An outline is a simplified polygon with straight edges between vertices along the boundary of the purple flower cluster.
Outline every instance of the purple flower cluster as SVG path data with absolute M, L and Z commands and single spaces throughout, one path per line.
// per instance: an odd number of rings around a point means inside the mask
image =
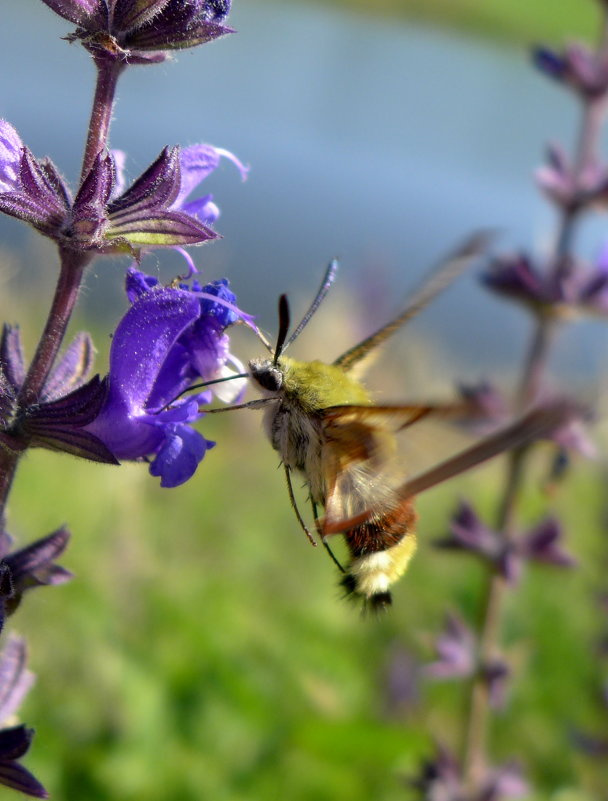
M 420 774 L 410 782 L 411 786 L 420 793 L 420 798 L 436 801 L 499 801 L 503 799 L 518 798 L 528 795 L 530 789 L 522 776 L 519 766 L 512 761 L 498 767 L 487 769 L 478 789 L 472 792 L 466 789 L 466 783 L 458 759 L 446 748 L 437 744 L 435 755 L 423 764 Z
M 507 582 L 515 584 L 521 576 L 523 562 L 528 561 L 562 567 L 573 567 L 577 562 L 561 545 L 563 534 L 561 525 L 555 517 L 549 516 L 524 533 L 514 536 L 507 542 L 501 533 L 486 526 L 477 515 L 471 504 L 463 501 L 452 519 L 450 535 L 436 543 L 441 547 L 475 554 L 494 570 L 504 577 Z
M 240 309 L 226 279 L 202 284 L 195 280 L 179 279 L 166 286 L 140 270 L 138 264 L 149 249 L 178 248 L 191 265 L 190 278 L 197 270 L 183 246 L 198 245 L 220 237 L 212 227 L 220 213 L 212 195 L 198 188 L 224 160 L 234 163 L 244 180 L 248 171 L 231 152 L 205 144 L 164 148 L 156 160 L 128 186 L 124 175 L 125 153 L 107 149 L 117 80 L 128 65 L 164 62 L 173 50 L 197 46 L 233 31 L 226 24 L 231 0 L 43 0 L 48 7 L 77 27 L 66 39 L 80 42 L 92 56 L 97 72 L 97 83 L 79 185 L 73 193 L 50 158 L 36 158 L 11 124 L 0 119 L 0 212 L 21 220 L 56 243 L 60 265 L 56 291 L 38 347 L 28 364 L 17 325 L 4 324 L 0 338 L 0 630 L 31 587 L 65 583 L 72 575 L 54 561 L 63 553 L 70 535 L 64 527 L 29 545 L 11 552 L 12 539 L 4 528 L 6 502 L 20 457 L 30 447 L 40 447 L 112 465 L 128 460 L 146 462 L 163 487 L 176 487 L 191 478 L 208 450 L 216 445 L 194 428 L 214 395 L 227 403 L 239 397 L 246 379 L 241 363 L 231 354 L 228 328 L 239 321 L 253 323 Z M 137 261 L 127 272 L 126 291 L 130 305 L 113 334 L 107 375 L 92 375 L 94 350 L 90 335 L 80 332 L 61 352 L 86 266 L 98 255 L 125 253 Z M 29 749 L 34 730 L 8 722 L 32 682 L 23 641 L 10 637 L 0 657 L 0 726 L 0 783 L 39 799 L 49 797 L 45 789 L 18 761 Z
M 0 729 L 0 784 L 37 798 L 48 798 L 47 790 L 18 761 L 28 750 L 35 732 L 23 725 L 9 724 L 34 680 L 33 674 L 26 669 L 26 648 L 23 640 L 11 635 L 0 656 L 0 726 L 6 726 Z M 12 539 L 6 531 L 0 531 L 0 629 L 3 625 L 5 617 L 12 614 L 18 606 L 25 591 L 38 586 L 62 584 L 71 578 L 71 573 L 54 562 L 66 548 L 70 535 L 68 531 L 62 528 L 22 549 L 10 553 Z
M 200 244 L 219 237 L 209 226 L 218 218 L 219 211 L 210 194 L 187 200 L 199 184 L 217 168 L 222 157 L 235 163 L 244 179 L 247 171 L 234 155 L 225 150 L 202 144 L 183 148 L 165 148 L 156 160 L 128 189 L 124 190 L 124 153 L 98 154 L 74 198 L 57 169 L 49 159 L 37 159 L 22 142 L 17 132 L 8 122 L 0 120 L 0 211 L 22 220 L 57 242 L 62 248 L 101 253 L 124 252 L 135 253 L 143 248 L 150 248 Z
M 234 30 L 223 24 L 230 11 L 230 0 L 141 0 L 137 3 L 130 0 L 42 0 L 55 12 L 77 26 L 69 40 L 80 40 L 94 57 L 131 64 L 155 63 L 167 59 L 166 51 L 192 47 L 209 42 Z
M 103 406 L 87 430 L 103 442 L 118 460 L 151 459 L 150 473 L 161 478 L 161 486 L 174 487 L 190 479 L 208 449 L 216 445 L 191 427 L 202 416 L 201 405 L 210 401 L 213 390 L 207 389 L 187 397 L 180 397 L 192 384 L 231 376 L 230 363 L 242 372 L 242 366 L 230 353 L 226 328 L 240 319 L 250 319 L 235 306 L 235 297 L 225 280 L 213 282 L 202 287 L 195 281 L 191 286 L 161 287 L 155 279 L 131 267 L 127 277 L 127 293 L 132 305 L 117 327 L 111 347 L 107 394 Z M 243 379 L 233 380 L 227 394 L 224 383 L 217 394 L 230 403 L 242 391 Z

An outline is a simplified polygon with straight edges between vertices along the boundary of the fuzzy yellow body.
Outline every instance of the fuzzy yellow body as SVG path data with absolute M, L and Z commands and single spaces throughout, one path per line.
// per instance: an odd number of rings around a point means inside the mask
M 399 474 L 397 483 L 385 468 L 396 449 L 394 432 L 369 422 L 366 413 L 375 414 L 371 398 L 364 386 L 338 365 L 329 365 L 320 361 L 302 362 L 282 356 L 275 361 L 255 360 L 250 363 L 251 373 L 268 401 L 265 425 L 270 440 L 288 470 L 301 472 L 305 477 L 313 505 L 324 506 L 326 515 L 344 519 L 369 509 L 369 518 L 364 524 L 343 532 L 351 557 L 342 583 L 350 593 L 378 606 L 390 602 L 389 588 L 405 571 L 416 547 L 414 530 L 415 516 L 411 500 L 404 504 L 393 500 L 393 487 L 404 478 Z

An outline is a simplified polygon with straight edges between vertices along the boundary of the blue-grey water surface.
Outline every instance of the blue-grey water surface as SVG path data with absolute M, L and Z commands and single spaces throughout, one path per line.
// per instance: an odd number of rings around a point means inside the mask
M 343 263 L 339 286 L 368 286 L 376 273 L 381 287 L 390 287 L 386 309 L 397 310 L 408 289 L 432 261 L 474 228 L 489 227 L 501 230 L 500 247 L 533 246 L 541 252 L 550 242 L 555 217 L 535 189 L 531 177 L 548 137 L 570 141 L 575 135 L 578 110 L 571 98 L 533 72 L 525 52 L 401 23 L 377 22 L 320 8 L 247 0 L 235 0 L 230 22 L 239 33 L 208 46 L 178 53 L 176 63 L 130 70 L 121 80 L 110 145 L 128 151 L 130 179 L 147 166 L 165 144 L 205 141 L 231 150 L 252 167 L 245 185 L 228 162 L 207 182 L 223 212 L 216 226 L 225 239 L 194 252 L 206 278 L 229 275 L 244 307 L 258 315 L 265 328 L 274 329 L 276 298 L 283 290 L 298 298 L 313 293 L 328 258 L 338 255 Z M 60 40 L 71 28 L 36 0 L 3 1 L 0 34 L 0 116 L 10 120 L 37 155 L 49 154 L 71 180 L 77 177 L 94 76 L 92 65 L 83 49 Z M 473 377 L 516 365 L 527 337 L 526 315 L 480 290 L 471 274 L 454 287 L 415 323 L 412 329 L 445 348 L 454 367 Z M 602 370 L 607 337 L 602 323 L 584 323 L 562 337 L 559 365 L 575 376 L 589 376 Z M 85 298 L 91 309 L 110 309 L 114 320 L 123 304 L 118 264 L 97 262 Z M 1 219 L 0 234 L 6 248 L 19 249 L 30 235 L 17 221 Z M 586 228 L 582 242 L 586 255 L 594 255 L 608 231 L 605 218 Z M 153 272 L 167 261 L 174 273 L 182 263 L 157 253 L 143 263 Z M 32 279 L 27 267 L 5 284 L 9 289 Z

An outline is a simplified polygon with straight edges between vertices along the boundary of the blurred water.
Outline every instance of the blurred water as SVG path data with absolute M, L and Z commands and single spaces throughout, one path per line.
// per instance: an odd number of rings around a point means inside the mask
M 217 225 L 225 240 L 196 251 L 197 262 L 209 278 L 229 274 L 244 307 L 257 314 L 265 327 L 274 330 L 276 297 L 281 292 L 312 294 L 328 258 L 338 255 L 344 264 L 339 286 L 360 289 L 361 296 L 379 298 L 387 313 L 397 309 L 407 289 L 430 263 L 472 229 L 489 226 L 503 232 L 499 245 L 543 247 L 550 240 L 553 218 L 529 178 L 547 138 L 572 139 L 578 111 L 568 96 L 542 80 L 528 67 L 527 54 L 427 29 L 345 16 L 325 9 L 249 0 L 235 0 L 231 22 L 239 33 L 213 45 L 178 54 L 175 64 L 130 70 L 120 84 L 111 144 L 129 152 L 129 177 L 135 177 L 167 143 L 206 141 L 232 150 L 253 168 L 245 185 L 228 163 L 208 183 L 224 213 Z M 49 154 L 71 180 L 77 176 L 94 74 L 84 50 L 59 39 L 71 29 L 37 0 L 3 1 L 0 41 L 3 67 L 0 83 L 0 115 L 10 120 L 37 155 Z M 470 275 L 415 322 L 412 329 L 448 350 L 451 367 L 472 377 L 517 363 L 528 331 L 525 315 L 484 293 Z M 607 337 L 603 325 L 580 324 L 562 342 L 558 367 L 576 376 L 589 376 L 602 367 Z M 122 301 L 118 266 L 97 264 L 85 300 L 93 310 L 112 308 L 114 318 Z M 29 234 L 15 221 L 1 219 L 0 238 L 12 248 L 20 248 Z M 600 221 L 584 231 L 583 246 L 591 256 L 600 245 L 604 223 Z M 182 269 L 179 261 L 157 254 L 144 263 L 152 271 Z M 27 267 L 12 280 L 15 286 L 32 279 Z M 358 306 L 354 313 L 375 319 L 378 312 Z

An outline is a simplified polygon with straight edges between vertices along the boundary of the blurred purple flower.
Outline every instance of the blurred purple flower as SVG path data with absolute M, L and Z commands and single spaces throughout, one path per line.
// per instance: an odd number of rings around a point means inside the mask
M 409 783 L 420 793 L 419 797 L 425 801 L 500 801 L 504 799 L 521 797 L 529 793 L 529 787 L 523 778 L 519 768 L 515 763 L 510 762 L 496 768 L 489 769 L 481 782 L 479 790 L 471 792 L 466 789 L 460 765 L 456 757 L 446 748 L 438 743 L 434 757 L 424 762 L 420 774 Z
M 411 786 L 420 793 L 420 798 L 426 801 L 468 801 L 464 793 L 460 767 L 454 755 L 446 748 L 440 744 L 436 744 L 436 754 L 422 763 L 419 775 L 410 781 Z
M 195 281 L 192 287 L 159 287 L 155 279 L 131 267 L 127 277 L 127 292 L 132 305 L 117 327 L 110 352 L 109 391 L 102 410 L 88 430 L 100 438 L 118 460 L 139 460 L 153 458 L 149 469 L 152 475 L 161 477 L 161 487 L 175 487 L 191 478 L 208 449 L 215 445 L 190 426 L 202 416 L 199 406 L 211 399 L 212 391 L 208 390 L 183 398 L 178 397 L 194 383 L 224 377 L 229 373 L 228 362 L 234 363 L 240 373 L 242 366 L 228 352 L 229 343 L 225 328 L 240 318 L 249 319 L 234 304 L 235 298 L 226 281 L 213 282 L 201 288 Z M 230 400 L 243 389 L 244 379 L 233 382 L 228 395 L 220 390 L 217 394 Z
M 65 551 L 70 537 L 69 531 L 64 528 L 60 528 L 49 535 L 36 541 L 29 545 L 11 553 L 12 537 L 6 532 L 0 532 L 0 564 L 5 565 L 10 571 L 12 591 L 6 605 L 8 614 L 12 613 L 20 603 L 23 593 L 29 589 L 40 586 L 46 586 L 63 584 L 72 578 L 71 572 L 56 564 L 55 560 Z
M 123 64 L 140 64 L 153 63 L 165 60 L 169 56 L 162 51 L 192 47 L 211 41 L 234 30 L 223 24 L 230 10 L 230 0 L 142 0 L 135 3 L 130 0 L 42 0 L 56 13 L 79 27 L 67 38 L 72 41 L 78 39 L 95 58 Z
M 537 47 L 533 52 L 534 64 L 546 75 L 570 87 L 583 97 L 592 99 L 600 97 L 605 94 L 608 89 L 608 63 L 604 51 L 594 52 L 585 45 L 580 43 L 574 43 L 567 46 L 561 54 L 544 47 Z
M 386 665 L 383 686 L 385 690 L 386 707 L 390 715 L 405 711 L 415 705 L 419 695 L 418 689 L 420 665 L 411 653 L 400 644 L 395 643 L 391 649 Z
M 438 659 L 424 667 L 424 674 L 435 679 L 441 679 L 464 678 L 472 675 L 476 668 L 476 642 L 472 631 L 462 620 L 452 614 L 448 614 L 445 620 L 443 633 L 436 640 L 435 647 Z
M 589 159 L 583 167 L 575 166 L 571 163 L 564 149 L 557 143 L 550 143 L 547 148 L 547 163 L 536 170 L 535 175 L 538 186 L 555 205 L 571 213 L 575 212 L 587 205 L 606 202 L 608 191 L 608 170 L 605 165 L 596 159 Z
M 526 533 L 519 539 L 518 550 L 521 556 L 531 561 L 567 568 L 576 566 L 577 562 L 575 558 L 564 549 L 561 543 L 563 539 L 563 530 L 560 522 L 555 517 L 547 517 Z
M 501 799 L 516 798 L 520 798 L 526 796 L 530 793 L 530 788 L 523 776 L 520 766 L 515 762 L 511 761 L 489 771 L 487 776 L 478 795 L 478 801 L 501 801 Z
M 550 264 L 542 270 L 535 266 L 528 256 L 522 254 L 506 255 L 496 259 L 491 269 L 482 279 L 484 284 L 493 291 L 521 303 L 536 313 L 554 317 L 569 318 L 583 314 L 608 315 L 608 262 L 603 255 L 595 266 L 590 268 L 572 258 L 568 263 L 560 265 L 560 270 L 552 269 Z
M 29 447 L 42 447 L 105 463 L 116 463 L 115 459 L 102 442 L 84 428 L 98 415 L 106 393 L 106 385 L 97 375 L 87 381 L 92 364 L 94 349 L 89 334 L 81 333 L 76 336 L 48 377 L 37 403 L 25 408 L 20 407 L 19 393 L 25 379 L 26 371 L 19 329 L 5 324 L 0 339 L 0 442 L 10 450 L 19 451 Z
M 451 549 L 468 551 L 475 554 L 491 565 L 508 581 L 512 583 L 518 579 L 520 572 L 520 561 L 517 556 L 513 545 L 506 542 L 500 533 L 484 525 L 471 505 L 462 500 L 450 523 L 450 534 L 446 537 L 435 542 L 439 547 Z
M 494 430 L 508 421 L 510 417 L 509 406 L 504 396 L 495 386 L 488 382 L 483 381 L 475 385 L 458 384 L 458 392 L 465 402 L 467 407 L 467 416 L 464 422 L 466 426 L 479 434 L 490 433 Z
M 125 157 L 121 151 L 98 155 L 74 198 L 50 159 L 37 160 L 23 144 L 14 128 L 0 119 L 0 211 L 30 224 L 44 235 L 53 239 L 63 248 L 104 253 L 124 252 L 135 253 L 141 248 L 164 247 L 199 244 L 219 237 L 209 226 L 220 213 L 209 194 L 187 201 L 188 197 L 208 175 L 217 168 L 222 157 L 234 162 L 244 179 L 247 171 L 234 155 L 222 149 L 200 144 L 184 148 L 165 148 L 153 164 L 125 191 L 123 168 Z
M 562 547 L 563 532 L 559 521 L 551 516 L 543 520 L 530 530 L 507 541 L 500 533 L 484 525 L 469 503 L 462 501 L 452 519 L 448 536 L 436 542 L 439 547 L 472 552 L 489 564 L 511 584 L 515 584 L 520 577 L 524 560 L 553 565 L 557 567 L 574 567 L 577 561 Z
M 0 729 L 0 784 L 37 798 L 48 798 L 48 793 L 40 783 L 17 760 L 28 751 L 34 732 L 22 725 Z M 26 667 L 27 656 L 25 642 L 20 638 L 11 636 L 0 655 L 0 722 L 5 722 L 14 715 L 34 680 L 34 676 Z
M 506 693 L 511 671 L 507 663 L 501 659 L 494 659 L 494 660 L 483 663 L 480 668 L 481 675 L 488 689 L 490 704 L 494 709 L 500 709 L 504 707 L 506 702 Z

